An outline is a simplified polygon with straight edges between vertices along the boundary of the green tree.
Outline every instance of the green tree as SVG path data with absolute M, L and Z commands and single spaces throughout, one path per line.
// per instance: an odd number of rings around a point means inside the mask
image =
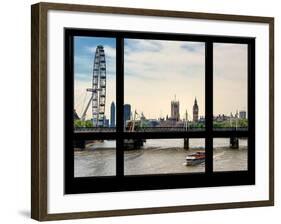
M 83 121 L 81 120 L 75 120 L 74 123 L 74 127 L 93 127 L 92 121 L 90 120 Z

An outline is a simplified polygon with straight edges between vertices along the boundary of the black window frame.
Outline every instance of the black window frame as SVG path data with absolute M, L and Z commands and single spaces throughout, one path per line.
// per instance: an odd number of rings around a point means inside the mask
M 108 192 L 163 189 L 204 187 L 223 186 L 248 185 L 255 184 L 255 37 L 245 37 L 223 36 L 171 33 L 129 31 L 111 30 L 93 30 L 87 29 L 65 28 L 64 33 L 64 62 L 65 64 L 64 77 L 64 186 L 65 194 L 85 193 Z M 205 130 L 196 132 L 125 132 L 123 126 L 124 84 L 124 39 L 134 39 L 172 40 L 181 41 L 205 42 Z M 116 132 L 101 132 L 93 134 L 89 133 L 74 133 L 73 119 L 74 99 L 74 45 L 73 40 L 75 36 L 102 37 L 107 37 L 116 38 Z M 213 129 L 213 43 L 239 43 L 248 45 L 248 87 L 247 91 L 248 123 L 248 130 L 239 130 L 221 131 Z M 138 175 L 124 175 L 124 160 L 123 139 L 139 139 L 137 138 L 146 139 L 188 138 L 205 138 L 205 144 L 206 159 L 205 164 L 205 172 L 199 173 L 182 173 Z M 73 142 L 77 140 L 93 140 L 96 139 L 116 139 L 116 176 L 74 177 L 74 157 Z M 213 172 L 213 138 L 244 137 L 248 139 L 248 169 L 245 171 L 227 171 Z

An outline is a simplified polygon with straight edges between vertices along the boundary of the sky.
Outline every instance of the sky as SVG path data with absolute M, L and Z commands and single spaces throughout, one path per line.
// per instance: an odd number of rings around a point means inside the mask
M 235 44 L 215 43 L 213 49 L 214 70 L 213 74 L 214 80 L 214 114 L 218 114 L 222 113 L 229 114 L 230 112 L 235 113 L 237 109 L 238 111 L 243 110 L 247 111 L 247 67 L 248 69 L 247 60 L 247 44 Z
M 175 99 L 180 102 L 180 117 L 185 118 L 185 111 L 187 110 L 190 119 L 192 119 L 192 108 L 196 96 L 199 107 L 199 115 L 204 115 L 205 111 L 204 106 L 204 89 L 205 59 L 204 53 L 205 51 L 205 44 L 201 42 L 147 40 L 127 39 L 125 41 L 124 73 L 125 77 L 124 90 L 124 101 L 131 104 L 134 109 L 139 113 L 143 112 L 147 118 L 155 118 L 171 116 L 171 101 Z
M 74 37 L 74 106 L 80 118 L 91 96 L 91 93 L 85 90 L 92 87 L 92 78 L 93 62 L 95 55 L 97 45 L 103 45 L 105 53 L 106 59 L 106 101 L 105 114 L 107 118 L 110 118 L 110 105 L 112 101 L 116 102 L 116 50 L 116 42 L 114 38 L 82 37 L 76 36 L 78 37 Z M 91 119 L 91 105 L 87 112 L 87 119 Z
M 180 115 L 183 119 L 186 109 L 191 120 L 192 118 L 192 107 L 196 96 L 199 107 L 199 116 L 204 116 L 205 110 L 204 76 L 205 72 L 205 45 L 201 42 L 175 41 L 145 40 L 133 39 L 125 39 L 124 58 L 124 103 L 131 104 L 132 110 L 136 110 L 139 114 L 142 113 L 148 118 L 156 118 L 170 116 L 171 110 L 171 100 L 177 99 L 180 103 Z M 246 110 L 247 94 L 247 45 L 237 44 L 214 44 L 214 114 L 229 114 L 238 110 Z M 106 115 L 109 119 L 111 101 L 115 101 L 116 81 L 116 66 L 115 62 L 116 58 L 116 44 L 114 38 L 79 37 L 75 37 L 74 42 L 74 61 L 75 83 L 75 107 L 80 117 L 90 97 L 90 93 L 86 93 L 86 88 L 91 88 L 92 76 L 92 69 L 94 56 L 97 45 L 103 45 L 105 49 L 107 73 L 106 108 Z M 89 107 L 87 118 L 89 119 L 91 115 L 91 111 Z

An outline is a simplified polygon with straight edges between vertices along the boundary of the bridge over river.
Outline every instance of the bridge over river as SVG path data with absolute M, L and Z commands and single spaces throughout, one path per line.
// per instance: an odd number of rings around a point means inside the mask
M 125 129 L 125 132 L 130 133 L 146 133 L 144 139 L 142 139 L 137 138 L 136 136 L 131 138 L 132 144 L 132 146 L 137 148 L 142 146 L 143 142 L 146 138 L 150 138 L 149 133 L 162 133 L 166 132 L 167 133 L 177 134 L 183 133 L 181 134 L 188 133 L 197 133 L 204 132 L 206 128 L 196 128 L 176 127 L 138 127 L 136 130 L 132 131 L 126 131 Z M 221 133 L 232 133 L 228 136 L 230 140 L 230 147 L 233 148 L 239 148 L 239 140 L 237 134 L 237 133 L 245 131 L 249 130 L 248 129 L 244 127 L 230 127 L 228 128 L 216 128 L 212 129 L 215 131 L 219 131 Z M 78 134 L 84 134 L 105 133 L 112 133 L 116 132 L 116 128 L 102 127 L 75 127 L 74 132 Z M 183 137 L 184 141 L 184 147 L 185 149 L 189 149 L 189 137 L 185 136 Z M 85 147 L 85 143 L 84 139 L 79 141 L 78 140 L 76 145 L 80 145 L 81 149 Z M 179 138 L 181 138 L 180 135 Z M 138 145 L 140 146 L 135 146 Z
M 193 128 L 189 127 L 187 130 L 186 127 L 140 127 L 133 131 L 133 132 L 201 132 L 205 131 L 205 128 Z M 74 133 L 88 133 L 107 132 L 116 132 L 116 128 L 106 127 L 75 127 L 74 131 L 76 132 Z M 217 131 L 246 131 L 249 129 L 246 127 L 228 127 L 226 128 L 215 128 L 212 130 Z M 128 132 L 132 132 L 132 131 L 128 131 Z

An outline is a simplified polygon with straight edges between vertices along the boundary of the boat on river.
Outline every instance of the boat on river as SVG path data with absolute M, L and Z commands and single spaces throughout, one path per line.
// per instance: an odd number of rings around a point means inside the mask
M 197 151 L 199 152 L 196 152 L 187 156 L 186 157 L 186 165 L 188 166 L 192 166 L 200 164 L 204 162 L 205 162 L 205 152 Z

